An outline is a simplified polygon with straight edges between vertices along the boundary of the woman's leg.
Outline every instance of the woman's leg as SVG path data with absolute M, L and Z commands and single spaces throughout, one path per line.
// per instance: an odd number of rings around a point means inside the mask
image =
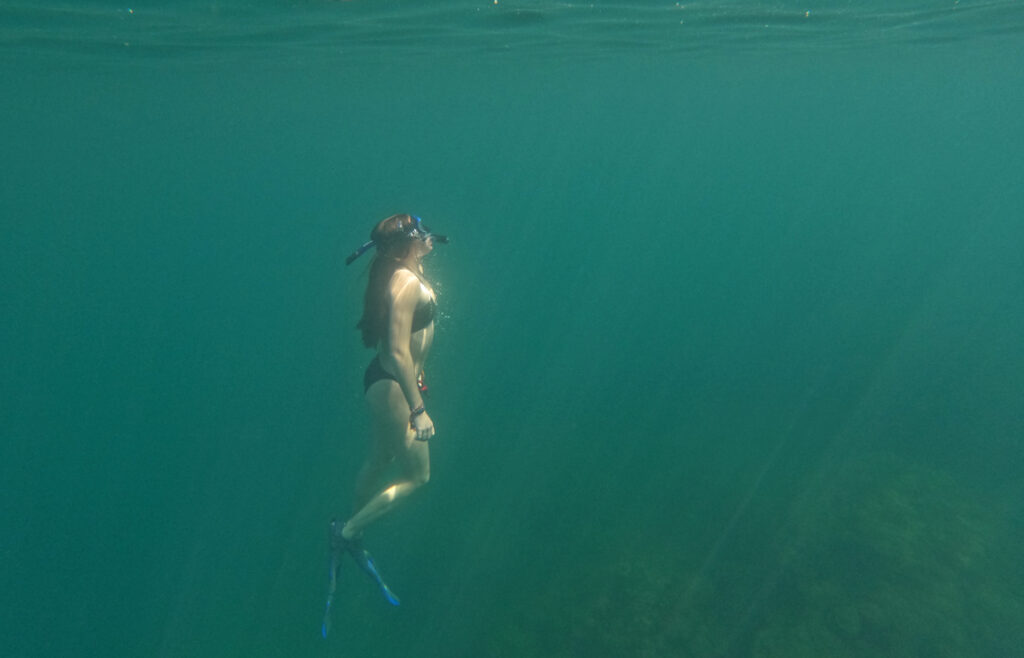
M 374 451 L 395 456 L 401 467 L 401 478 L 375 495 L 350 518 L 342 529 L 342 535 L 346 540 L 359 536 L 368 525 L 388 512 L 401 500 L 429 480 L 429 450 L 427 442 L 416 441 L 409 425 L 409 414 L 408 405 L 397 383 L 391 380 L 381 380 L 372 385 L 366 395 L 372 418 Z
M 354 492 L 352 514 L 356 513 L 370 501 L 379 490 L 380 482 L 384 473 L 389 465 L 394 461 L 394 456 L 388 448 L 385 441 L 377 436 L 378 432 L 374 431 L 371 437 L 369 452 L 357 476 Z

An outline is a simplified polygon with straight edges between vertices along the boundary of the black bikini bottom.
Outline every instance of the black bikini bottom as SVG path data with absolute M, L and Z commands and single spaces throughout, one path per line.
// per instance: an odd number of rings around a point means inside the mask
M 378 381 L 387 379 L 398 383 L 397 378 L 383 368 L 380 362 L 378 354 L 369 364 L 364 373 L 364 394 L 368 391 L 371 386 Z M 428 394 L 428 388 L 424 381 L 423 373 L 421 372 L 417 378 L 417 386 L 424 397 Z
M 386 379 L 398 382 L 397 378 L 385 370 L 380 363 L 379 356 L 376 356 L 369 364 L 364 373 L 364 394 L 375 382 Z

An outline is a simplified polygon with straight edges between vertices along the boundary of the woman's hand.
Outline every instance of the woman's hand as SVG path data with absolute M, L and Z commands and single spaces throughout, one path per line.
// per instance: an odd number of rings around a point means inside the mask
M 434 424 L 425 410 L 410 419 L 410 425 L 415 434 L 414 438 L 419 441 L 426 441 L 433 437 L 435 433 Z

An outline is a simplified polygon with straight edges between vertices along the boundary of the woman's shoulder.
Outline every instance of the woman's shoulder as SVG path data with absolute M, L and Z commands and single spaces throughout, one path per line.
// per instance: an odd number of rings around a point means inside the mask
M 418 291 L 417 297 L 425 295 L 429 297 L 433 296 L 432 288 L 421 275 L 405 267 L 399 267 L 392 275 L 390 283 L 391 297 L 396 298 L 407 290 L 414 289 Z
M 411 270 L 405 267 L 399 267 L 393 272 L 391 279 L 392 286 L 403 287 L 415 283 L 422 283 L 422 278 Z

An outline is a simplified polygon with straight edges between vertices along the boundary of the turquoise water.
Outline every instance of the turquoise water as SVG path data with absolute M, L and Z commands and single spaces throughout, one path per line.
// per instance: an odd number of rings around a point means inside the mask
M 722 3 L 312 2 L 0 3 L 0 222 L 0 395 L 0 575 L 0 656 L 1018 656 L 1023 645 L 1024 451 L 1024 185 L 1024 4 L 926 1 L 853 5 Z M 326 520 L 346 508 L 368 427 L 360 380 L 369 357 L 354 329 L 367 267 L 342 262 L 383 215 L 408 210 L 453 239 L 427 261 L 442 307 L 428 372 L 435 437 L 431 484 L 366 537 L 403 606 L 391 609 L 352 567 L 342 574 L 332 638 L 321 640 Z

